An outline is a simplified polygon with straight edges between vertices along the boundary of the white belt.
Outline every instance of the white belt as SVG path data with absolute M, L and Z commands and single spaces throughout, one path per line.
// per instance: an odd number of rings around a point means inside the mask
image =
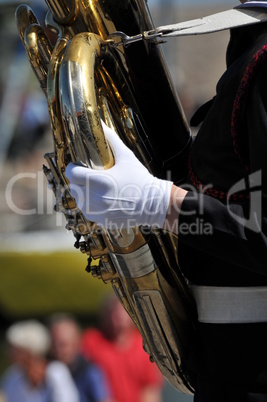
M 190 285 L 196 302 L 199 322 L 219 324 L 234 324 L 267 322 L 267 287 L 224 287 L 202 286 Z

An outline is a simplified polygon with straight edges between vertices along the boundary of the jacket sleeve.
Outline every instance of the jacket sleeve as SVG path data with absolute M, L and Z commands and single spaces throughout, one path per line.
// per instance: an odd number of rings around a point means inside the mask
M 239 204 L 230 202 L 226 204 L 209 196 L 193 192 L 188 193 L 182 205 L 179 217 L 179 241 L 194 249 L 217 258 L 225 262 L 262 274 L 267 275 L 267 159 L 267 83 L 266 72 L 267 64 L 265 61 L 256 74 L 249 91 L 244 112 L 245 133 L 243 133 L 247 146 L 247 153 L 250 169 L 248 177 L 236 185 L 241 189 L 243 185 L 250 186 L 250 202 Z
M 242 206 L 237 204 L 227 205 L 209 196 L 192 192 L 188 192 L 181 209 L 179 217 L 179 227 L 178 231 L 179 241 L 201 252 L 237 266 L 263 274 L 267 274 L 266 262 L 267 260 L 267 220 L 264 216 L 260 222 L 258 219 L 258 214 L 252 211 L 249 217 L 245 217 Z

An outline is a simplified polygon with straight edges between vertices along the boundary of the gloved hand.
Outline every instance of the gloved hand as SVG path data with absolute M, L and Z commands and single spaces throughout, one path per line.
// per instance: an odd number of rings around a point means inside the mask
M 87 219 L 98 224 L 106 228 L 114 228 L 123 229 L 143 225 L 163 227 L 164 222 L 169 203 L 172 185 L 172 181 L 162 180 L 157 178 L 150 174 L 148 170 L 142 165 L 131 150 L 127 147 L 113 130 L 103 124 L 104 133 L 110 145 L 114 155 L 115 163 L 112 168 L 105 170 L 94 170 L 76 163 L 69 163 L 66 169 L 66 175 L 70 182 L 70 188 L 71 194 L 76 200 L 77 205 Z

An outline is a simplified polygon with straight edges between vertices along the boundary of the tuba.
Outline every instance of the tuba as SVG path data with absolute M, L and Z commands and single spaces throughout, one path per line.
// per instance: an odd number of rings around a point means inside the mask
M 194 348 L 196 313 L 195 305 L 187 283 L 180 269 L 177 254 L 178 238 L 171 233 L 156 229 L 148 230 L 144 228 L 100 230 L 95 223 L 86 220 L 70 193 L 68 180 L 65 176 L 65 168 L 70 161 L 80 161 L 92 169 L 107 169 L 114 164 L 113 156 L 102 130 L 101 119 L 116 132 L 152 174 L 181 184 L 187 173 L 187 162 L 192 139 L 179 99 L 175 91 L 162 53 L 161 42 L 154 30 L 154 26 L 146 0 L 46 0 L 48 8 L 44 27 L 39 23 L 33 11 L 29 6 L 22 4 L 15 10 L 18 30 L 32 68 L 47 99 L 54 149 L 45 155 L 46 165 L 42 168 L 55 197 L 55 210 L 64 214 L 67 229 L 74 233 L 74 246 L 87 257 L 87 271 L 113 288 L 114 292 L 142 335 L 144 348 L 151 360 L 156 363 L 165 378 L 178 390 L 189 395 L 194 392 L 194 378 L 186 362 L 192 355 Z

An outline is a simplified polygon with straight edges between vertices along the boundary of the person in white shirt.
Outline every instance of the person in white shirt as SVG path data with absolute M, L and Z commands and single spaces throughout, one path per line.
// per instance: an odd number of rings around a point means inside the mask
M 36 320 L 19 321 L 12 325 L 7 331 L 6 337 L 13 354 L 13 361 L 2 377 L 1 386 L 1 391 L 8 402 L 79 402 L 79 398 L 78 391 L 67 366 L 60 362 L 56 361 L 51 361 L 47 358 L 47 354 L 50 348 L 50 336 L 47 328 Z

